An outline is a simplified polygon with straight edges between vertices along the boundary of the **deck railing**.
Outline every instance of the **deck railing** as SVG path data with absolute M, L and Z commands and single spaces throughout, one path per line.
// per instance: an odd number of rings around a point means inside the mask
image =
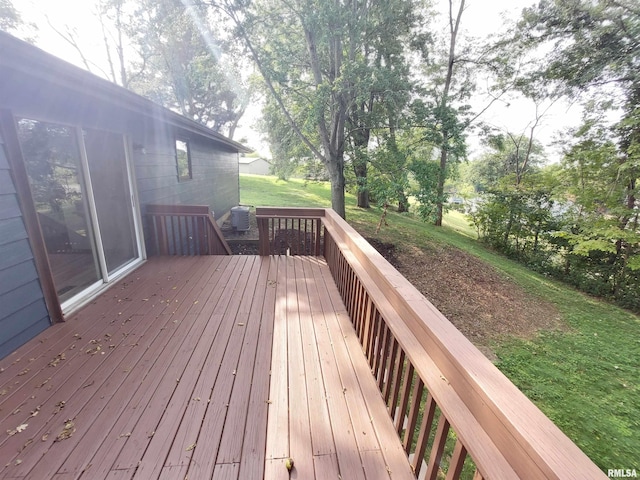
M 148 235 L 151 251 L 159 255 L 230 255 L 231 251 L 208 206 L 194 205 L 146 205 Z
M 256 213 L 259 235 L 259 255 L 300 255 L 321 256 L 323 249 L 322 240 L 323 236 L 322 227 L 322 219 L 324 215 L 324 209 L 303 208 L 279 208 L 257 207 Z
M 348 311 L 382 395 L 417 478 L 475 479 L 602 479 L 607 478 L 590 459 L 531 402 L 418 291 L 366 241 L 332 210 L 300 210 L 297 218 L 295 209 L 257 209 L 269 226 L 260 230 L 261 235 L 268 231 L 270 236 L 261 240 L 261 254 L 282 254 L 274 244 L 279 219 L 293 222 L 286 227 L 300 225 L 295 219 L 318 218 L 323 228 L 316 228 L 315 244 L 323 243 L 322 250 Z

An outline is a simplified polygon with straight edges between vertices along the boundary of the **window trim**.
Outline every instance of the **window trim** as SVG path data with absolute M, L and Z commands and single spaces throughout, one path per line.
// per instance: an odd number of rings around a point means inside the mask
M 174 153 L 176 168 L 178 182 L 186 182 L 192 180 L 193 178 L 192 162 L 190 144 L 189 139 L 184 137 L 176 137 L 174 143 Z M 184 144 L 186 149 L 187 163 L 187 175 L 181 175 L 181 168 L 178 156 L 178 150 L 179 152 L 178 144 L 179 142 Z

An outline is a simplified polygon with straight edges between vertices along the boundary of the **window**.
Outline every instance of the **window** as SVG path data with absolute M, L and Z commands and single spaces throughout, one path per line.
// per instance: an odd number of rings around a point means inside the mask
M 175 145 L 176 153 L 176 162 L 178 177 L 178 181 L 184 181 L 192 179 L 192 170 L 191 159 L 188 140 L 176 139 Z

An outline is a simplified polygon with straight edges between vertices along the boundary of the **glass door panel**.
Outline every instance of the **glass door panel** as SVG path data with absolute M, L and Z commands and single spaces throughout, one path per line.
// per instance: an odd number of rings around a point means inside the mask
M 135 227 L 134 222 L 124 141 L 121 135 L 106 132 L 86 129 L 83 133 L 95 206 L 102 244 L 108 273 L 110 274 L 139 257 Z
M 22 119 L 18 121 L 18 133 L 32 192 L 48 255 L 57 292 L 62 303 L 101 279 L 99 264 L 92 227 L 81 167 L 80 152 L 75 128 L 32 120 Z

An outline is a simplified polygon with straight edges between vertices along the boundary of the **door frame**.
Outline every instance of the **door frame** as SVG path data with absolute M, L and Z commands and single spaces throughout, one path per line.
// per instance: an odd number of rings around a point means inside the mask
M 63 322 L 66 316 L 74 312 L 91 301 L 116 281 L 132 271 L 145 261 L 147 257 L 144 240 L 142 217 L 139 205 L 133 160 L 132 140 L 124 133 L 93 127 L 84 127 L 115 133 L 121 138 L 124 150 L 126 174 L 130 191 L 134 233 L 138 256 L 110 274 L 107 270 L 97 217 L 88 166 L 88 159 L 82 132 L 83 126 L 27 113 L 21 115 L 9 109 L 0 109 L 0 130 L 5 147 L 24 221 L 39 278 L 41 283 L 44 298 L 52 324 Z M 53 279 L 53 274 L 33 197 L 17 130 L 17 118 L 23 118 L 66 126 L 74 129 L 80 154 L 81 173 L 87 192 L 87 201 L 90 214 L 89 220 L 94 233 L 97 254 L 102 278 L 67 300 L 61 303 Z

